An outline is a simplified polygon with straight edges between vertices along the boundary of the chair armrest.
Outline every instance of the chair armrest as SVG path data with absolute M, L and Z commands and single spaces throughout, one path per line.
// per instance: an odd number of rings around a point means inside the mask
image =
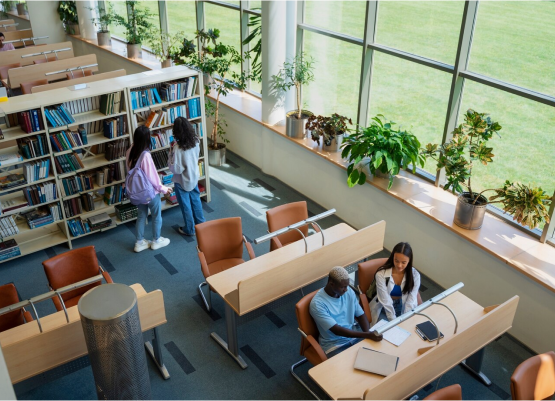
M 270 241 L 274 244 L 274 248 L 277 249 L 282 248 L 280 247 L 284 247 L 278 238 L 279 237 L 274 237 L 270 239 L 272 240 Z
M 318 355 L 321 360 L 321 362 L 325 361 L 328 359 L 326 355 L 320 345 L 314 338 L 313 336 L 309 335 L 306 338 L 307 340 L 314 349 Z
M 254 259 L 257 256 L 255 256 L 253 248 L 251 244 L 247 241 L 245 236 L 243 234 L 243 241 L 245 245 L 249 255 L 250 260 Z
M 99 264 L 99 267 L 100 271 L 106 282 L 107 283 L 113 283 L 113 281 L 111 277 L 107 271 L 105 271 Z
M 30 322 L 34 320 L 30 312 L 26 311 L 23 307 L 23 312 L 24 318 L 26 322 L 26 323 Z
M 361 292 L 359 295 L 360 303 L 362 307 L 369 322 L 372 322 L 372 318 L 370 308 L 368 299 L 366 295 L 366 294 Z
M 201 265 L 201 270 L 205 278 L 208 278 L 210 275 L 209 269 L 203 252 L 199 250 L 198 253 L 199 260 Z

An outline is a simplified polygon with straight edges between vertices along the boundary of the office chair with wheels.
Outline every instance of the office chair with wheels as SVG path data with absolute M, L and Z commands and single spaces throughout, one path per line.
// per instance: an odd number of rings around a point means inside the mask
M 22 308 L 2 315 L 0 315 L 0 332 L 2 332 L 21 325 L 27 322 L 33 321 L 31 314 L 23 308 Z M 14 283 L 11 283 L 0 286 L 0 309 L 20 302 L 20 300 Z
M 241 217 L 231 217 L 202 223 L 195 226 L 197 242 L 197 250 L 202 272 L 205 278 L 218 273 L 245 262 L 242 257 L 243 253 L 243 242 L 251 260 L 255 258 L 255 256 L 252 246 L 246 239 L 242 232 Z M 209 313 L 211 309 L 211 292 L 213 289 L 209 286 L 207 297 L 203 294 L 202 287 L 209 284 L 205 281 L 198 286 L 199 293 Z
M 456 384 L 440 389 L 432 393 L 422 400 L 462 400 L 462 390 L 460 384 Z
M 113 283 L 109 274 L 99 265 L 94 246 L 89 246 L 81 248 L 74 249 L 49 259 L 42 263 L 47 277 L 50 289 L 55 290 L 86 279 L 102 274 L 107 283 Z M 66 308 L 68 308 L 76 305 L 83 294 L 92 288 L 101 285 L 100 279 L 98 282 L 61 294 L 63 300 Z M 52 298 L 57 311 L 63 310 L 63 306 L 57 296 Z
M 328 359 L 318 342 L 319 332 L 317 327 L 309 311 L 311 301 L 318 291 L 317 290 L 303 297 L 296 305 L 296 313 L 298 324 L 298 329 L 302 335 L 300 353 L 303 357 L 303 359 L 292 365 L 290 371 L 294 378 L 300 383 L 317 399 L 320 399 L 294 371 L 296 367 L 301 365 L 308 361 L 314 366 L 317 365 Z
M 307 201 L 300 201 L 278 206 L 271 209 L 266 212 L 266 216 L 269 233 L 273 232 L 308 218 Z M 292 230 L 288 232 L 271 239 L 270 251 L 273 251 L 303 238 L 297 230 Z M 308 236 L 308 226 L 306 225 L 299 228 L 305 237 Z M 319 228 L 313 224 L 314 230 L 319 231 Z
M 82 70 L 77 70 L 73 71 L 73 76 L 71 72 L 66 73 L 66 77 L 68 80 L 85 77 L 86 76 L 92 76 L 93 74 L 92 70 L 84 70 L 84 74 Z
M 550 351 L 545 353 L 534 356 L 521 363 L 515 370 L 511 378 L 511 392 L 513 400 L 550 400 L 555 393 L 555 352 Z
M 36 86 L 39 86 L 48 84 L 48 83 L 47 79 L 41 79 L 39 80 L 26 82 L 22 82 L 20 85 L 22 93 L 23 94 L 30 94 L 32 93 L 31 89 Z

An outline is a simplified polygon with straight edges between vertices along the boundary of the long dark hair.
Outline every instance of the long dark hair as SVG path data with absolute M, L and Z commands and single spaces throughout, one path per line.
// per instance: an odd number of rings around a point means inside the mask
M 187 150 L 195 147 L 198 142 L 199 142 L 199 138 L 194 129 L 192 125 L 186 118 L 182 117 L 177 117 L 174 122 L 173 129 L 173 135 L 176 142 L 179 147 L 183 150 Z
M 133 137 L 133 145 L 130 152 L 129 157 L 129 167 L 130 169 L 134 168 L 142 152 L 146 150 L 151 151 L 151 144 L 150 129 L 143 124 L 135 129 Z
M 394 255 L 397 253 L 403 254 L 409 258 L 409 261 L 405 270 L 405 285 L 401 292 L 406 293 L 404 294 L 411 292 L 414 286 L 413 271 L 413 252 L 411 247 L 409 243 L 403 242 L 399 242 L 393 249 L 390 256 L 382 267 L 381 267 L 376 271 L 391 269 L 394 267 Z

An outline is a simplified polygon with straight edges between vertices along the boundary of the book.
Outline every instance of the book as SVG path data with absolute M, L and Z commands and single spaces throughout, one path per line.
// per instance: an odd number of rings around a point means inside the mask
M 9 174 L 9 175 L 1 177 L 0 178 L 0 190 L 3 190 L 11 188 L 27 183 L 27 182 L 24 175 L 22 174 Z
M 18 197 L 16 198 L 8 199 L 0 201 L 0 211 L 1 213 L 5 213 L 14 210 L 28 206 L 28 201 L 23 197 Z
M 0 154 L 0 166 L 4 166 L 13 164 L 23 160 L 23 157 L 18 153 L 13 153 L 9 154 Z

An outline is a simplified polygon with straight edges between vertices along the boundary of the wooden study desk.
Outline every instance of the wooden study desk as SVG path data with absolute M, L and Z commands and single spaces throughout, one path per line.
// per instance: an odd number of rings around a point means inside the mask
M 36 320 L 0 333 L 0 343 L 12 383 L 17 383 L 81 357 L 88 354 L 77 305 L 67 309 L 69 320 L 68 324 L 63 310 L 41 318 L 43 331 L 41 334 Z M 147 293 L 139 283 L 131 286 L 137 295 L 139 314 L 142 332 L 154 329 L 154 339 L 150 342 L 145 343 L 145 346 L 163 375 L 165 379 L 170 378 L 161 358 L 160 345 L 160 338 L 156 328 L 167 322 L 165 314 L 163 295 L 161 291 L 157 290 Z
M 308 253 L 305 254 L 305 247 L 303 239 L 207 278 L 208 283 L 225 301 L 225 310 L 227 334 L 227 342 L 214 332 L 210 334 L 236 361 L 244 369 L 247 365 L 239 354 L 236 325 L 236 315 L 242 316 L 303 287 L 325 277 L 334 266 L 347 266 L 383 250 L 383 245 L 386 223 L 382 221 L 358 231 L 343 223 L 334 226 L 323 231 L 326 245 L 322 246 L 322 234 L 315 234 L 308 237 Z
M 494 308 L 484 308 L 459 292 L 455 292 L 441 301 L 456 313 L 458 321 L 458 334 L 454 334 L 455 322 L 450 312 L 442 305 L 433 305 L 422 312 L 435 320 L 445 337 L 438 344 L 422 340 L 415 332 L 415 325 L 427 320 L 425 317 L 416 315 L 398 325 L 411 333 L 410 337 L 398 347 L 384 340 L 380 342 L 364 340 L 348 349 L 309 370 L 310 377 L 333 399 L 343 398 L 356 399 L 385 399 L 400 400 L 405 399 L 424 386 L 510 329 L 512 324 L 518 303 L 519 297 L 515 296 L 506 302 Z M 359 347 L 364 347 L 400 357 L 397 372 L 385 377 L 354 369 L 354 364 Z

